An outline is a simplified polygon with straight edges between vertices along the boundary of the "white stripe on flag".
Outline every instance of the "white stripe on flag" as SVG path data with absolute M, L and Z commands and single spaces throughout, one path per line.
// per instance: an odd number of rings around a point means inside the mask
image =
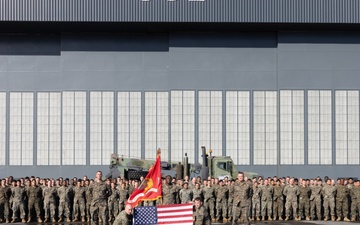
M 177 221 L 177 222 L 189 220 L 189 221 L 193 220 L 193 217 L 191 216 L 189 217 L 183 217 L 179 218 L 181 217 L 171 218 L 159 218 L 158 221 L 159 223 L 164 222 L 172 222 Z
M 191 205 L 188 205 L 184 206 L 179 206 L 165 207 L 167 208 L 163 207 L 165 208 L 159 207 L 157 208 L 158 212 L 166 211 L 177 210 L 187 210 L 191 209 L 192 211 L 193 206 Z
M 191 215 L 192 217 L 193 213 L 194 212 L 190 211 L 189 212 L 187 211 L 185 212 L 170 212 L 166 213 L 162 212 L 157 213 L 160 214 L 158 215 L 162 217 L 167 216 L 182 216 Z

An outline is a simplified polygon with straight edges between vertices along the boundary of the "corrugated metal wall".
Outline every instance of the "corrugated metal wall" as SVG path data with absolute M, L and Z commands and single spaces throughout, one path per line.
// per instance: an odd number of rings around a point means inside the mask
M 205 0 L 201 1 L 177 0 L 150 0 L 146 1 L 142 0 L 25 0 L 0 0 L 0 21 L 82 21 L 90 22 L 94 21 L 105 22 L 231 22 L 272 23 L 360 23 L 360 1 L 356 0 Z

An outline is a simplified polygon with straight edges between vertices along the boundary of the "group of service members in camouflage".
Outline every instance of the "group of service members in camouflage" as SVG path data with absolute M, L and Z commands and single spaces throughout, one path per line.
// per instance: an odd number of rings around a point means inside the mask
M 325 177 L 324 182 L 318 177 L 314 179 L 279 178 L 275 177 L 264 179 L 260 177 L 249 179 L 239 172 L 235 181 L 226 177 L 222 179 L 210 178 L 203 180 L 199 177 L 181 180 L 166 176 L 163 182 L 163 198 L 156 201 L 144 201 L 141 205 L 162 205 L 194 202 L 194 225 L 210 224 L 216 221 L 237 223 L 242 222 L 249 224 L 251 220 L 303 220 L 310 220 L 355 221 L 360 210 L 360 181 L 351 179 L 339 179 L 335 181 Z M 103 181 L 101 171 L 97 171 L 95 179 L 91 180 L 85 176 L 81 179 L 74 178 L 70 179 L 42 179 L 38 177 L 28 177 L 15 180 L 10 176 L 1 180 L 0 193 L 0 222 L 15 222 L 21 219 L 23 223 L 35 220 L 39 222 L 65 222 L 87 221 L 94 225 L 100 222 L 105 225 L 112 221 L 114 225 L 131 224 L 132 214 L 132 206 L 126 205 L 126 201 L 133 191 L 141 185 L 143 177 L 139 180 L 115 179 Z

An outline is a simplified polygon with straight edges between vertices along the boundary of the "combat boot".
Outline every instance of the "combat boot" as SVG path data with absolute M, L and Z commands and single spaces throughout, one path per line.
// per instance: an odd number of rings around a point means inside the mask
M 335 220 L 337 221 L 341 221 L 341 217 L 340 216 Z
M 0 223 L 4 221 L 2 220 L 4 219 L 0 218 Z
M 265 221 L 265 216 L 263 216 L 262 219 L 262 221 Z
M 282 216 L 279 216 L 279 221 L 282 221 L 283 220 Z
M 258 217 L 255 218 L 257 219 L 255 220 L 260 221 L 260 218 Z
M 249 219 L 253 221 L 254 221 L 254 217 L 253 216 Z
M 344 221 L 349 222 L 350 221 L 348 217 L 344 217 Z
M 5 221 L 7 223 L 9 223 L 9 219 L 7 217 Z
M 43 222 L 41 218 L 39 216 L 38 221 L 38 223 L 42 223 Z
M 268 221 L 272 221 L 272 219 L 269 215 L 268 217 Z
M 334 222 L 336 218 L 335 216 L 331 216 L 331 221 L 333 221 Z
M 273 220 L 276 221 L 277 219 L 276 215 L 275 217 L 274 215 Z
M 17 220 L 13 218 L 11 222 L 12 223 L 13 223 Z
M 87 217 L 87 222 L 90 222 L 90 216 Z
M 70 217 L 67 217 L 66 222 L 71 222 L 71 221 Z
M 49 219 L 47 218 L 45 218 L 44 223 L 49 222 Z
M 325 216 L 324 221 L 328 221 L 328 216 Z
M 55 223 L 56 221 L 55 217 L 54 219 L 53 217 L 52 222 Z
M 73 220 L 73 222 L 75 222 L 79 221 L 77 217 L 76 216 Z
M 352 222 L 356 221 L 356 219 L 357 218 L 353 217 L 351 219 Z
M 289 219 L 288 215 L 287 217 L 286 215 L 285 221 L 288 221 Z
M 212 218 L 212 219 L 213 224 L 216 220 L 215 218 Z
M 81 221 L 84 222 L 86 221 L 84 216 L 80 217 L 82 218 Z
M 58 221 L 58 222 L 62 222 L 63 221 L 63 217 L 61 216 Z
M 227 219 L 225 218 L 223 218 L 223 223 L 227 223 Z
M 27 221 L 27 223 L 30 223 L 32 219 L 31 219 L 30 215 Z
M 308 216 L 306 216 L 306 220 L 309 221 L 310 221 L 310 217 Z
M 25 217 L 24 219 L 23 217 L 21 222 L 23 223 L 26 223 Z
M 102 223 L 103 222 L 101 217 L 99 217 L 99 223 Z

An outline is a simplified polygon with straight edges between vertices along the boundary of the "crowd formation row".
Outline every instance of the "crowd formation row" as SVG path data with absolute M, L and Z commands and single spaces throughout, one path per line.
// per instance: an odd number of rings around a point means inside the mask
M 207 221 L 219 221 L 236 223 L 239 219 L 248 223 L 248 220 L 287 220 L 291 219 L 298 220 L 304 219 L 309 220 L 333 220 L 356 221 L 360 208 L 360 181 L 351 179 L 339 179 L 335 181 L 327 178 L 323 180 L 319 178 L 313 179 L 280 178 L 274 177 L 264 179 L 260 177 L 248 179 L 240 172 L 236 180 L 231 180 L 226 177 L 222 180 L 211 178 L 203 180 L 199 177 L 189 180 L 187 176 L 182 180 L 177 180 L 168 176 L 163 181 L 163 198 L 156 201 L 144 201 L 142 205 L 186 203 L 192 202 L 196 199 L 201 199 L 203 211 L 195 210 L 194 215 L 195 224 L 203 224 Z M 114 220 L 125 207 L 126 201 L 133 191 L 140 186 L 143 179 L 137 180 L 130 180 L 118 178 L 102 182 L 102 175 L 100 170 L 93 181 L 86 176 L 81 179 L 76 178 L 70 179 L 42 179 L 38 177 L 26 177 L 18 180 L 8 177 L 1 180 L 0 195 L 0 221 L 13 222 L 20 220 L 25 223 L 36 219 L 39 223 L 50 221 L 54 222 L 71 221 L 90 221 L 95 224 L 102 220 L 105 225 Z

